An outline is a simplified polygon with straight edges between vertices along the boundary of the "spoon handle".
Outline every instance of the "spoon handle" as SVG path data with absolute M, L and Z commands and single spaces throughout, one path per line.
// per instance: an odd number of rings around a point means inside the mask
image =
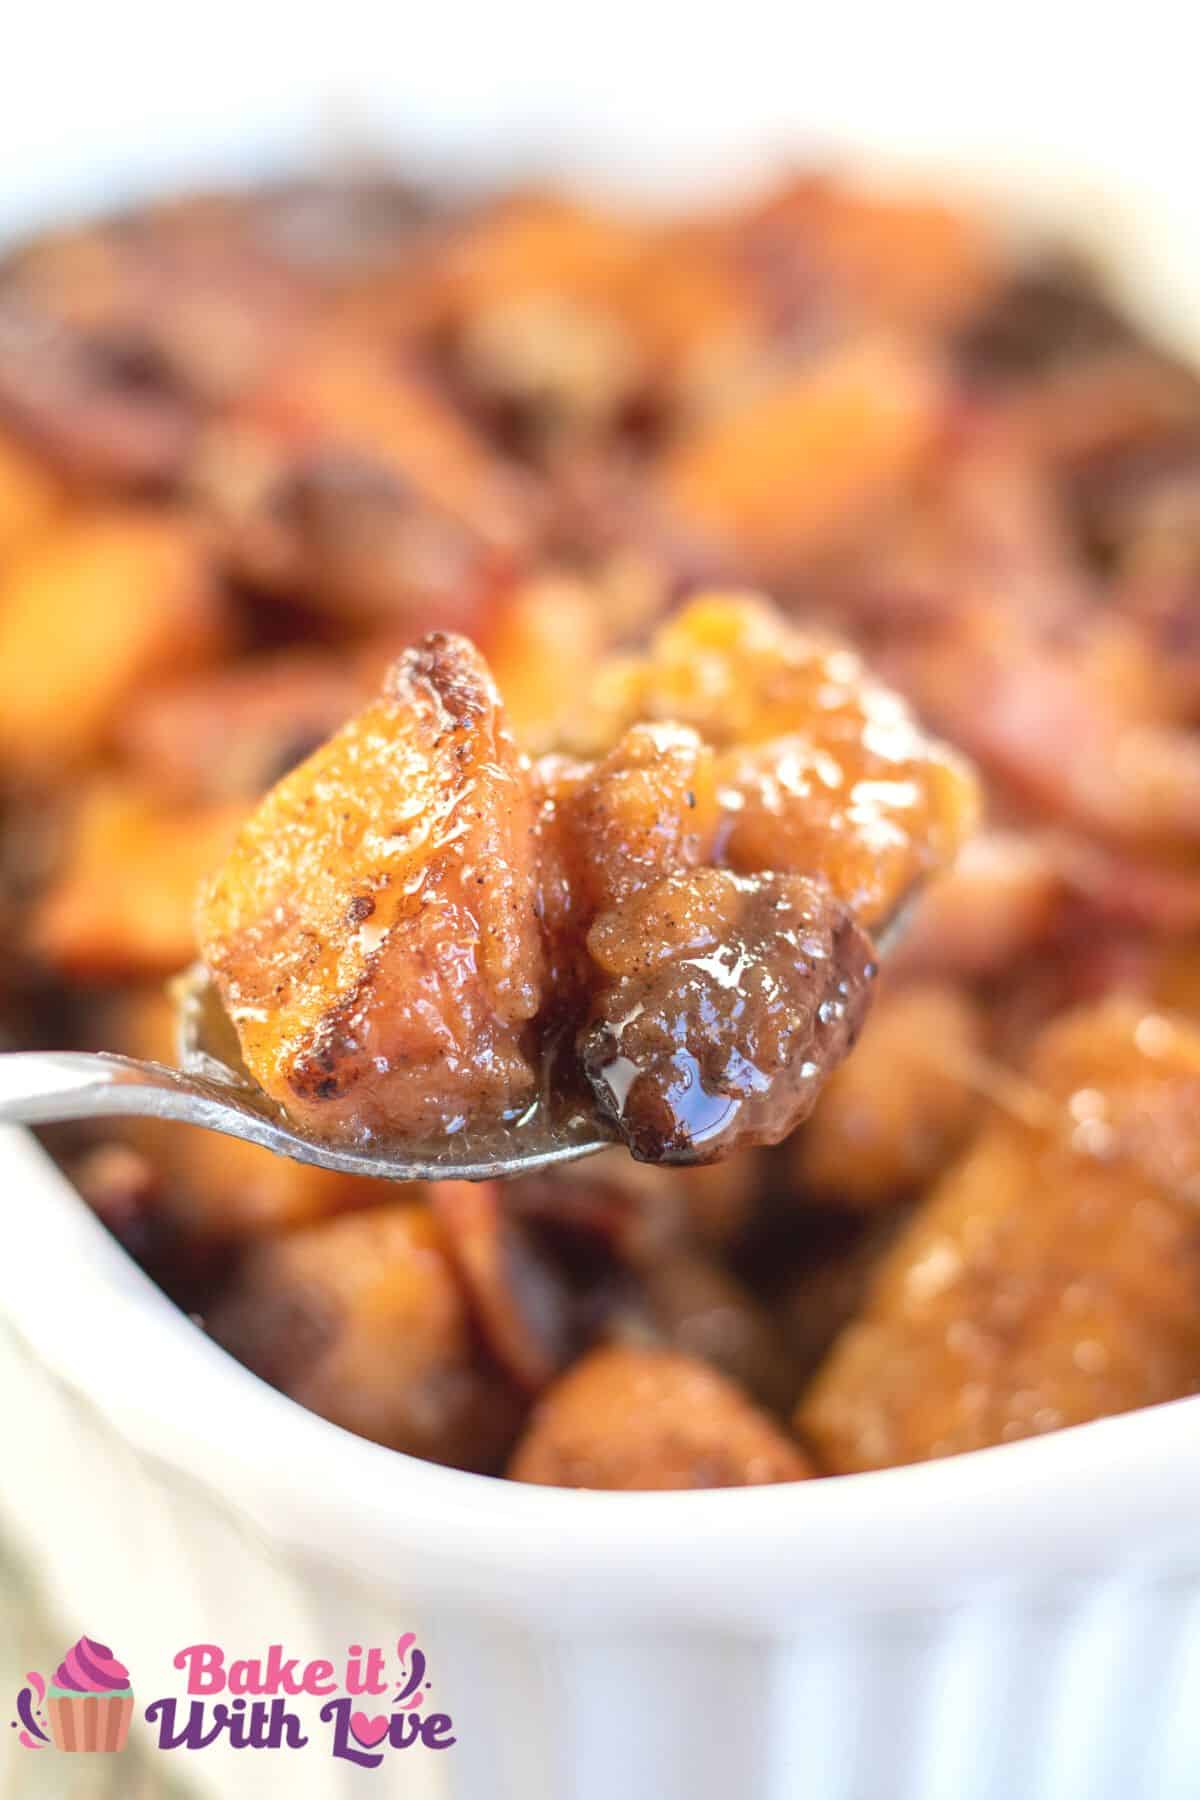
M 459 1179 L 484 1180 L 503 1174 L 527 1173 L 604 1148 L 604 1141 L 581 1138 L 520 1151 L 499 1165 L 493 1152 L 450 1139 L 404 1158 L 365 1147 L 311 1142 L 266 1111 L 259 1097 L 230 1083 L 114 1054 L 47 1051 L 0 1053 L 0 1124 L 46 1125 L 57 1122 L 137 1115 L 175 1120 L 247 1141 L 275 1154 L 344 1174 L 398 1182 Z
M 185 1120 L 218 1129 L 231 1129 L 225 1117 L 232 1109 L 231 1100 L 213 1089 L 215 1085 L 164 1066 L 112 1054 L 66 1051 L 12 1052 L 0 1056 L 0 1122 L 33 1125 L 108 1116 L 143 1115 Z

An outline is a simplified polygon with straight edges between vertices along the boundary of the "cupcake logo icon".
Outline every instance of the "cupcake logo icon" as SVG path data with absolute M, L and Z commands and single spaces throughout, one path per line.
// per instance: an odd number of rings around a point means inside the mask
M 17 1718 L 12 1723 L 25 1749 L 53 1748 L 69 1752 L 115 1752 L 124 1748 L 135 1701 L 128 1671 L 105 1644 L 85 1636 L 80 1638 L 60 1662 L 49 1685 L 37 1672 L 29 1672 L 17 1698 Z

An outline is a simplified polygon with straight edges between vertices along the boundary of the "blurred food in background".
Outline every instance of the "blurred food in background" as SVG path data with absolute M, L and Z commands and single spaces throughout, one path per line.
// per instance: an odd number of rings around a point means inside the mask
M 491 662 L 522 746 L 532 754 L 575 748 L 580 696 L 603 657 L 624 655 L 699 588 L 761 586 L 799 624 L 838 632 L 985 776 L 988 823 L 923 900 L 857 1049 L 789 1142 L 709 1170 L 646 1169 L 618 1153 L 514 1184 L 404 1192 L 299 1167 L 229 1141 L 144 1123 L 56 1132 L 52 1146 L 99 1215 L 176 1300 L 264 1377 L 328 1417 L 400 1450 L 532 1481 L 676 1487 L 795 1478 L 938 1457 L 1200 1389 L 1200 436 L 1200 380 L 1117 310 L 1083 265 L 1053 247 L 1018 257 L 986 222 L 924 197 L 877 197 L 804 174 L 736 207 L 679 218 L 624 216 L 550 191 L 451 204 L 387 178 L 305 183 L 176 201 L 20 245 L 0 266 L 0 1026 L 5 1045 L 84 1045 L 170 1056 L 162 981 L 193 954 L 195 893 L 258 798 L 363 703 L 396 653 L 431 626 L 469 632 Z

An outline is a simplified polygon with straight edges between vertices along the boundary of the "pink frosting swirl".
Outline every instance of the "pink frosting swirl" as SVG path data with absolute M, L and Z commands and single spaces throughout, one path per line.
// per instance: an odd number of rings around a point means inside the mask
M 130 1686 L 129 1672 L 112 1654 L 110 1648 L 84 1636 L 70 1649 L 56 1670 L 53 1683 L 57 1688 L 86 1693 L 120 1692 Z

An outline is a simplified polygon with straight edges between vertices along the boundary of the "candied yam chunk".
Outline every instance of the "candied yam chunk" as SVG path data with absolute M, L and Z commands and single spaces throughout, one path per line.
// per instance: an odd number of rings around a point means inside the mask
M 458 346 L 458 365 L 469 391 L 521 442 L 545 451 L 558 450 L 564 440 L 610 428 L 635 403 L 639 390 L 648 384 L 647 371 L 627 323 L 611 313 L 584 305 L 565 296 L 534 293 L 494 304 L 464 324 Z
M 509 545 L 487 539 L 418 488 L 406 475 L 353 445 L 293 449 L 235 426 L 215 428 L 195 465 L 193 485 L 233 570 L 252 588 L 290 602 L 299 598 L 316 614 L 328 614 L 351 629 L 420 629 L 422 622 L 464 627 L 487 615 L 494 588 L 505 575 L 512 557 Z
M 205 1318 L 210 1334 L 265 1380 L 330 1421 L 388 1447 L 464 1469 L 494 1471 L 515 1438 L 522 1410 L 514 1391 L 478 1354 L 468 1311 L 439 1229 L 427 1206 L 407 1200 L 296 1230 L 250 1247 L 231 1285 Z
M 68 478 L 85 484 L 106 483 L 138 489 L 174 480 L 185 462 L 196 428 L 196 404 L 140 321 L 135 327 L 118 320 L 72 320 L 57 314 L 51 298 L 21 289 L 23 284 L 6 279 L 0 287 L 0 414 Z
M 126 704 L 148 679 L 211 663 L 228 643 L 228 621 L 201 544 L 185 521 L 150 509 L 102 508 L 76 515 L 21 546 L 0 576 L 0 764 L 48 779 L 60 764 L 76 765 L 107 748 Z
M 687 1240 L 665 1246 L 640 1269 L 641 1291 L 646 1318 L 633 1317 L 630 1341 L 639 1341 L 633 1333 L 651 1331 L 654 1341 L 696 1357 L 738 1383 L 758 1402 L 774 1412 L 784 1413 L 795 1398 L 795 1385 L 784 1342 L 762 1302 L 730 1269 Z
M 541 1485 L 618 1490 L 666 1490 L 760 1485 L 805 1479 L 813 1470 L 797 1445 L 729 1379 L 695 1358 L 674 1351 L 613 1345 L 592 1351 L 554 1384 L 539 1403 L 506 1471 L 512 1479 Z
M 115 734 L 116 746 L 126 765 L 183 801 L 257 798 L 318 747 L 351 716 L 364 697 L 366 687 L 354 667 L 325 651 L 293 651 L 251 658 L 235 664 L 149 685 L 129 701 Z
M 815 283 L 829 284 L 852 317 L 885 320 L 911 328 L 951 327 L 991 295 L 999 275 L 996 236 L 988 221 L 919 191 L 864 193 L 819 173 L 791 179 L 770 191 L 735 220 L 732 230 L 768 285 L 784 291 L 778 297 L 786 301 L 788 284 L 811 290 Z
M 879 994 L 853 1055 L 831 1074 L 802 1133 L 796 1138 L 793 1168 L 806 1193 L 855 1208 L 883 1208 L 922 1189 L 950 1163 L 969 1137 L 982 1103 L 973 1076 L 983 1037 L 979 1008 L 963 990 L 929 979 Z
M 639 1160 L 705 1162 L 753 1144 L 778 1143 L 810 1111 L 825 1075 L 848 1053 L 864 1015 L 875 970 L 873 946 L 849 913 L 823 889 L 795 876 L 740 877 L 722 869 L 672 876 L 597 919 L 587 939 L 594 963 L 613 983 L 601 990 L 579 1038 L 580 1058 L 600 1111 Z
M 331 332 L 303 344 L 291 359 L 280 365 L 235 416 L 235 422 L 266 448 L 299 453 L 335 452 L 355 457 L 390 472 L 419 495 L 501 543 L 519 537 L 525 523 L 520 506 L 525 487 L 430 381 L 410 367 L 389 343 Z
M 29 928 L 30 948 L 62 978 L 96 984 L 169 976 L 182 968 L 196 956 L 195 903 L 196 891 L 222 863 L 245 813 L 241 802 L 180 806 L 153 785 L 113 775 L 99 778 L 82 791 L 67 828 L 64 861 L 36 906 Z
M 958 859 L 929 882 L 912 914 L 897 960 L 905 969 L 944 979 L 978 980 L 1001 972 L 1049 941 L 1061 921 L 1067 887 L 1064 859 L 1053 847 L 1031 836 L 989 828 L 965 843 Z
M 822 1079 L 851 1049 L 869 997 L 875 955 L 863 927 L 886 921 L 925 873 L 949 857 L 974 816 L 971 778 L 949 753 L 923 738 L 898 699 L 870 682 L 852 652 L 794 634 L 762 601 L 718 596 L 695 602 L 659 633 L 646 655 L 602 666 L 579 735 L 610 742 L 589 758 L 549 752 L 532 767 L 515 748 L 484 660 L 464 640 L 434 633 L 395 666 L 379 699 L 273 791 L 249 823 L 202 907 L 203 952 L 238 1031 L 248 1069 L 299 1124 L 319 1137 L 425 1139 L 518 1117 L 534 1099 L 590 1094 L 600 1121 L 642 1161 L 704 1162 L 783 1137 L 810 1111 Z M 784 798 L 769 814 L 737 758 L 750 755 Z
M 855 343 L 819 361 L 804 361 L 771 383 L 758 384 L 666 451 L 659 476 L 667 503 L 681 519 L 748 558 L 756 571 L 765 574 L 840 547 L 865 520 L 903 494 L 919 475 L 936 441 L 942 409 L 942 392 L 934 370 L 921 354 L 897 341 Z
M 469 316 L 491 304 L 550 292 L 591 301 L 609 297 L 643 249 L 642 229 L 600 209 L 551 191 L 529 191 L 512 195 L 482 209 L 467 221 L 455 244 L 440 259 L 434 274 L 447 312 L 452 319 Z
M 576 768 L 550 760 L 542 766 L 543 790 L 552 801 L 559 832 L 557 846 L 574 872 L 574 895 L 578 913 L 586 915 L 621 902 L 657 880 L 662 870 L 692 868 L 714 856 L 719 820 L 713 752 L 689 726 L 644 723 L 631 726 L 602 758 Z
M 543 956 L 537 916 L 532 803 L 529 786 L 486 666 L 467 641 L 435 632 L 393 666 L 380 696 L 272 791 L 240 832 L 228 862 L 204 894 L 199 914 L 202 950 L 240 1037 L 247 1068 L 302 1128 L 323 1139 L 441 1136 L 483 1116 L 496 1120 L 522 1110 L 536 1094 L 528 1028 L 542 998 Z
M 21 542 L 47 527 L 61 502 L 57 483 L 38 457 L 13 438 L 0 434 L 0 558 L 7 559 Z
M 842 1332 L 799 1407 L 797 1425 L 825 1469 L 840 1472 L 911 1462 L 992 1445 L 1200 1391 L 1200 1229 L 1194 1199 L 1200 1174 L 1200 1032 L 1120 999 L 1056 1019 L 1038 1040 L 1027 1071 L 1029 1098 L 1022 1115 L 996 1117 L 931 1192 L 876 1270 L 863 1310 Z
M 741 874 L 772 870 L 822 878 L 868 927 L 884 922 L 917 884 L 949 861 L 976 826 L 978 789 L 963 759 L 922 732 L 901 698 L 871 677 L 854 651 L 835 640 L 796 631 L 756 595 L 716 593 L 695 598 L 658 630 L 645 656 L 612 658 L 598 670 L 591 702 L 573 731 L 573 748 L 609 740 L 632 720 L 667 720 L 693 728 L 714 751 L 723 860 Z
M 601 599 L 587 584 L 564 574 L 545 574 L 517 586 L 492 613 L 480 640 L 503 698 L 514 733 L 523 748 L 534 753 L 554 749 L 609 642 Z
M 233 567 L 258 590 L 296 599 L 353 627 L 474 628 L 486 614 L 494 590 L 526 552 L 533 521 L 531 486 L 513 466 L 502 461 L 435 383 L 407 364 L 393 343 L 331 329 L 305 342 L 244 402 L 207 429 L 190 464 L 190 491 L 204 508 Z

